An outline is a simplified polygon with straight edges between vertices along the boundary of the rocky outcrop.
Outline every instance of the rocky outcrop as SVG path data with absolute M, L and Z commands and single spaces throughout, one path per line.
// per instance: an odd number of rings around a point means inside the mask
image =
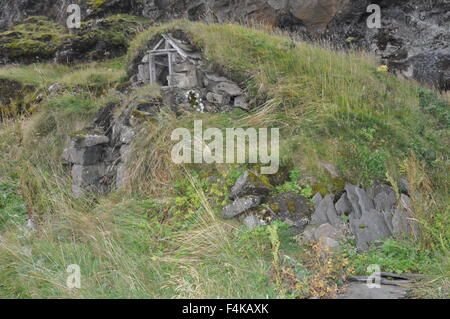
M 216 21 L 236 20 L 241 21 L 252 20 L 289 30 L 307 40 L 327 40 L 339 48 L 358 47 L 375 53 L 383 64 L 387 64 L 391 70 L 409 78 L 413 78 L 443 90 L 449 90 L 449 59 L 448 54 L 450 35 L 448 23 L 450 12 L 450 3 L 445 0 L 417 1 L 393 1 L 387 0 L 375 1 L 381 8 L 381 18 L 382 26 L 379 30 L 367 28 L 368 6 L 374 1 L 364 0 L 250 0 L 243 1 L 199 0 L 192 1 L 178 0 L 166 1 L 145 1 L 143 14 L 156 19 L 165 19 L 183 17 L 193 19 L 212 18 Z
M 26 19 L 20 24 L 15 26 L 10 30 L 0 34 L 0 64 L 19 63 L 26 64 L 52 60 L 61 63 L 84 61 L 102 60 L 124 55 L 127 51 L 130 39 L 137 33 L 140 27 L 147 24 L 139 22 L 134 17 L 121 15 L 99 19 L 89 20 L 82 24 L 80 29 L 67 30 L 64 26 L 45 17 L 31 17 Z
M 294 228 L 295 230 L 300 231 L 310 222 L 311 218 L 311 206 L 307 198 L 296 193 L 292 192 L 287 192 L 271 197 L 268 201 L 268 211 L 265 213 L 269 213 L 270 220 L 277 220 L 282 221 Z
M 17 23 L 21 22 L 28 17 L 33 16 L 40 16 L 44 15 L 56 20 L 61 21 L 65 15 L 67 6 L 73 1 L 67 0 L 44 0 L 40 1 L 28 0 L 0 0 L 0 31 L 5 30 Z
M 405 234 L 417 234 L 418 230 L 418 224 L 412 217 L 411 199 L 406 195 L 402 193 L 399 201 L 392 188 L 386 185 L 379 185 L 370 189 L 366 190 L 354 185 L 348 184 L 345 188 L 345 192 L 334 204 L 333 195 L 328 195 L 318 203 L 312 217 L 311 223 L 316 225 L 329 225 L 338 230 L 351 232 L 356 240 L 358 251 L 365 251 L 372 247 L 378 240 L 394 236 L 401 237 Z M 344 220 L 348 218 L 348 223 Z
M 273 189 L 267 177 L 252 170 L 246 170 L 235 183 L 230 192 L 231 204 L 225 206 L 222 211 L 224 218 L 229 219 L 237 217 L 243 221 L 243 223 L 249 227 L 254 227 L 266 225 L 274 221 L 282 221 L 290 226 L 294 231 L 298 232 L 302 231 L 311 220 L 312 204 L 307 198 L 294 192 L 288 192 L 270 195 Z
M 62 154 L 63 163 L 71 166 L 73 196 L 80 197 L 86 193 L 106 193 L 113 189 L 120 188 L 124 185 L 127 169 L 134 139 L 142 127 L 143 121 L 154 118 L 159 111 L 159 99 L 144 101 L 133 101 L 125 107 L 124 111 L 117 116 L 114 115 L 114 111 L 119 105 L 115 103 L 110 103 L 104 106 L 98 113 L 92 127 L 89 127 L 71 134 L 69 144 Z
M 381 21 L 382 27 L 378 29 L 369 29 L 366 24 L 368 13 L 366 13 L 367 6 L 374 1 L 348 1 L 343 10 L 335 16 L 324 33 L 324 37 L 339 47 L 358 47 L 375 53 L 384 64 L 388 65 L 391 70 L 409 78 L 413 78 L 419 81 L 433 86 L 441 90 L 448 90 L 450 86 L 449 74 L 450 70 L 449 58 L 450 34 L 450 28 L 448 23 L 450 16 L 450 2 L 442 0 L 423 1 L 419 0 L 397 1 L 384 0 L 375 2 L 381 7 Z
M 333 200 L 334 196 L 332 195 L 328 195 L 319 202 L 314 213 L 311 218 L 311 222 L 315 224 L 325 224 L 327 223 L 336 226 L 340 225 L 340 220 L 337 213 Z
M 75 3 L 79 5 L 81 10 L 81 16 L 83 21 L 104 17 L 116 14 L 127 14 L 139 16 L 144 13 L 144 1 L 138 0 L 115 0 L 101 1 L 80 0 L 76 1 L 70 0 L 0 0 L 0 31 L 7 29 L 13 25 L 21 22 L 25 19 L 32 16 L 46 16 L 60 23 L 65 22 L 68 16 L 67 9 L 69 5 Z
M 265 199 L 270 192 L 272 186 L 265 180 L 265 176 L 262 176 L 251 170 L 247 170 L 239 177 L 235 184 L 231 189 L 230 194 L 231 204 L 225 206 L 222 211 L 223 217 L 226 219 L 230 219 L 241 215 L 248 212 L 253 209 L 258 207 Z M 253 227 L 260 224 L 261 219 L 257 216 L 252 215 L 243 221 L 251 227 Z
M 336 249 L 340 247 L 339 241 L 345 238 L 345 233 L 343 229 L 335 227 L 327 223 L 326 224 L 322 224 L 318 226 L 312 224 L 307 226 L 302 234 L 296 238 L 302 241 L 316 241 L 320 243 L 322 247 L 326 247 L 332 249 Z
M 366 190 L 355 185 L 350 184 L 346 185 L 344 193 L 336 200 L 334 194 L 329 194 L 324 197 L 317 193 L 311 201 L 295 192 L 288 192 L 274 195 L 271 188 L 259 180 L 259 175 L 252 171 L 247 171 L 239 178 L 231 189 L 230 198 L 234 201 L 223 208 L 223 217 L 227 219 L 238 218 L 248 227 L 255 227 L 267 225 L 277 220 L 288 224 L 297 234 L 296 239 L 300 241 L 317 241 L 323 246 L 332 249 L 336 249 L 340 246 L 339 241 L 352 236 L 356 241 L 357 251 L 364 252 L 375 246 L 379 240 L 394 237 L 401 239 L 407 234 L 416 235 L 419 231 L 418 222 L 413 218 L 411 198 L 404 194 L 400 194 L 400 199 L 389 185 L 377 185 Z
M 70 36 L 58 47 L 53 58 L 57 63 L 67 63 L 81 61 L 95 61 L 114 58 L 126 54 L 129 44 L 129 40 L 135 36 L 142 27 L 150 25 L 147 23 L 142 23 L 129 16 L 117 15 L 104 18 L 90 20 L 83 24 L 80 29 L 73 29 Z

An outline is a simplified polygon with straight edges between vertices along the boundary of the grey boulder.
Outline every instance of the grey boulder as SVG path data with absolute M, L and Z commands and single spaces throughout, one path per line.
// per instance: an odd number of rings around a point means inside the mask
M 334 226 L 339 226 L 340 220 L 337 214 L 334 204 L 333 200 L 335 195 L 330 194 L 325 197 L 318 205 L 311 218 L 311 223 L 319 225 L 328 223 Z
M 352 207 L 352 210 L 354 214 L 354 217 L 358 218 L 358 219 L 362 217 L 363 213 L 375 208 L 373 201 L 370 199 L 365 190 L 349 183 L 345 188 L 347 193 L 347 197 Z
M 355 218 L 352 213 L 350 216 L 350 225 L 353 232 L 356 238 L 356 243 L 358 251 L 362 252 L 366 251 L 371 248 L 371 245 L 378 240 L 383 238 L 387 238 L 392 236 L 390 229 L 386 223 L 385 219 L 384 214 L 374 209 L 365 210 L 361 218 Z
M 314 232 L 314 238 L 315 240 L 319 240 L 322 238 L 330 238 L 336 240 L 336 241 L 344 238 L 344 234 L 343 233 L 340 229 L 336 228 L 331 225 L 327 223 L 328 224 L 323 224 L 317 227 Z
M 248 196 L 246 197 L 240 198 L 235 200 L 234 202 L 230 204 L 225 206 L 222 210 L 222 212 L 223 218 L 227 219 L 231 219 L 259 206 L 261 202 L 261 197 L 257 196 Z
M 99 145 L 94 146 L 81 148 L 71 147 L 65 149 L 62 155 L 62 159 L 67 162 L 79 165 L 91 165 L 99 163 L 102 159 L 104 152 L 104 148 Z
M 246 217 L 245 217 L 243 221 L 244 225 L 245 225 L 250 228 L 253 228 L 265 225 L 265 223 L 261 221 L 261 220 L 258 216 L 254 215 L 250 215 Z
M 78 134 L 80 135 L 75 135 L 72 141 L 72 147 L 79 148 L 90 147 L 109 143 L 109 139 L 107 136 L 103 135 L 88 134 L 84 135 L 85 134 Z
M 341 216 L 348 215 L 352 212 L 352 207 L 347 197 L 347 195 L 345 192 L 336 203 L 335 206 L 335 207 L 337 214 Z

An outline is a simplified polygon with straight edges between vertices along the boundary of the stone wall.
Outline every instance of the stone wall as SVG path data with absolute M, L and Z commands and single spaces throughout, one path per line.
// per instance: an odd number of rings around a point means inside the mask
M 120 104 L 110 103 L 103 107 L 98 113 L 92 126 L 71 134 L 71 140 L 68 146 L 63 152 L 62 157 L 64 163 L 71 166 L 72 178 L 72 189 L 75 197 L 80 197 L 86 192 L 90 192 L 103 194 L 113 189 L 122 187 L 124 183 L 126 170 L 134 137 L 138 134 L 142 121 L 154 117 L 159 111 L 159 100 L 151 101 L 131 102 L 119 116 L 114 116 L 115 110 Z

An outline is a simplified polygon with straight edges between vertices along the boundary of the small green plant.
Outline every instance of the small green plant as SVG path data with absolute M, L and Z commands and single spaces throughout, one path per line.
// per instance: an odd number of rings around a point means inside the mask
M 188 217 L 196 213 L 202 205 L 202 199 L 197 189 L 198 188 L 205 192 L 208 190 L 209 183 L 203 179 L 199 179 L 199 173 L 196 171 L 191 171 L 190 173 L 195 181 L 195 185 L 194 186 L 189 178 L 185 178 L 176 182 L 174 186 L 176 195 L 175 202 L 174 200 L 175 208 L 174 215 Z
M 295 168 L 291 172 L 289 176 L 289 181 L 288 181 L 283 184 L 276 187 L 276 192 L 279 193 L 294 192 L 299 194 L 307 198 L 311 198 L 313 194 L 312 195 L 313 192 L 312 187 L 309 185 L 302 187 L 298 184 L 298 180 L 300 176 L 299 170 Z
M 18 192 L 19 192 L 17 182 L 11 179 L 4 181 L 0 180 L 0 231 L 4 230 L 6 227 L 20 224 L 24 224 L 25 217 L 27 214 L 27 209 L 25 203 L 22 199 Z
M 366 274 L 367 268 L 369 265 L 374 264 L 380 265 L 382 272 L 392 272 L 400 274 L 407 273 L 421 273 L 433 263 L 433 253 L 429 251 L 423 250 L 412 242 L 408 241 L 397 241 L 392 239 L 388 239 L 381 242 L 381 245 L 363 254 L 358 253 L 353 246 L 347 248 L 351 265 L 354 267 L 356 274 L 362 275 Z
M 278 233 L 278 223 L 273 223 L 267 227 L 272 248 L 272 262 L 276 283 L 280 297 L 282 298 L 285 294 L 283 286 L 282 271 L 280 260 L 280 241 Z
M 350 141 L 346 143 L 345 151 L 343 151 L 343 156 L 340 161 L 341 170 L 346 171 L 351 171 L 354 176 L 358 176 L 361 182 L 366 185 L 371 185 L 375 180 L 383 181 L 387 170 L 386 163 L 389 158 L 389 153 L 384 146 L 380 145 L 376 135 L 377 132 L 375 128 L 370 127 L 357 130 Z
M 419 102 L 420 100 L 420 107 L 424 109 L 428 113 L 429 113 L 445 128 L 450 129 L 450 108 L 448 102 L 440 98 L 434 93 L 426 89 L 422 88 L 418 88 Z

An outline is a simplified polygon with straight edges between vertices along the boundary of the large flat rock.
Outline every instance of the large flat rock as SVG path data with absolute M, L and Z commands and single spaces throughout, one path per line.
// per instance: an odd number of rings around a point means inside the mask
M 369 288 L 366 283 L 350 283 L 345 293 L 337 296 L 337 299 L 402 299 L 406 297 L 407 293 L 407 289 L 402 287 L 387 285 L 383 285 L 379 288 Z

